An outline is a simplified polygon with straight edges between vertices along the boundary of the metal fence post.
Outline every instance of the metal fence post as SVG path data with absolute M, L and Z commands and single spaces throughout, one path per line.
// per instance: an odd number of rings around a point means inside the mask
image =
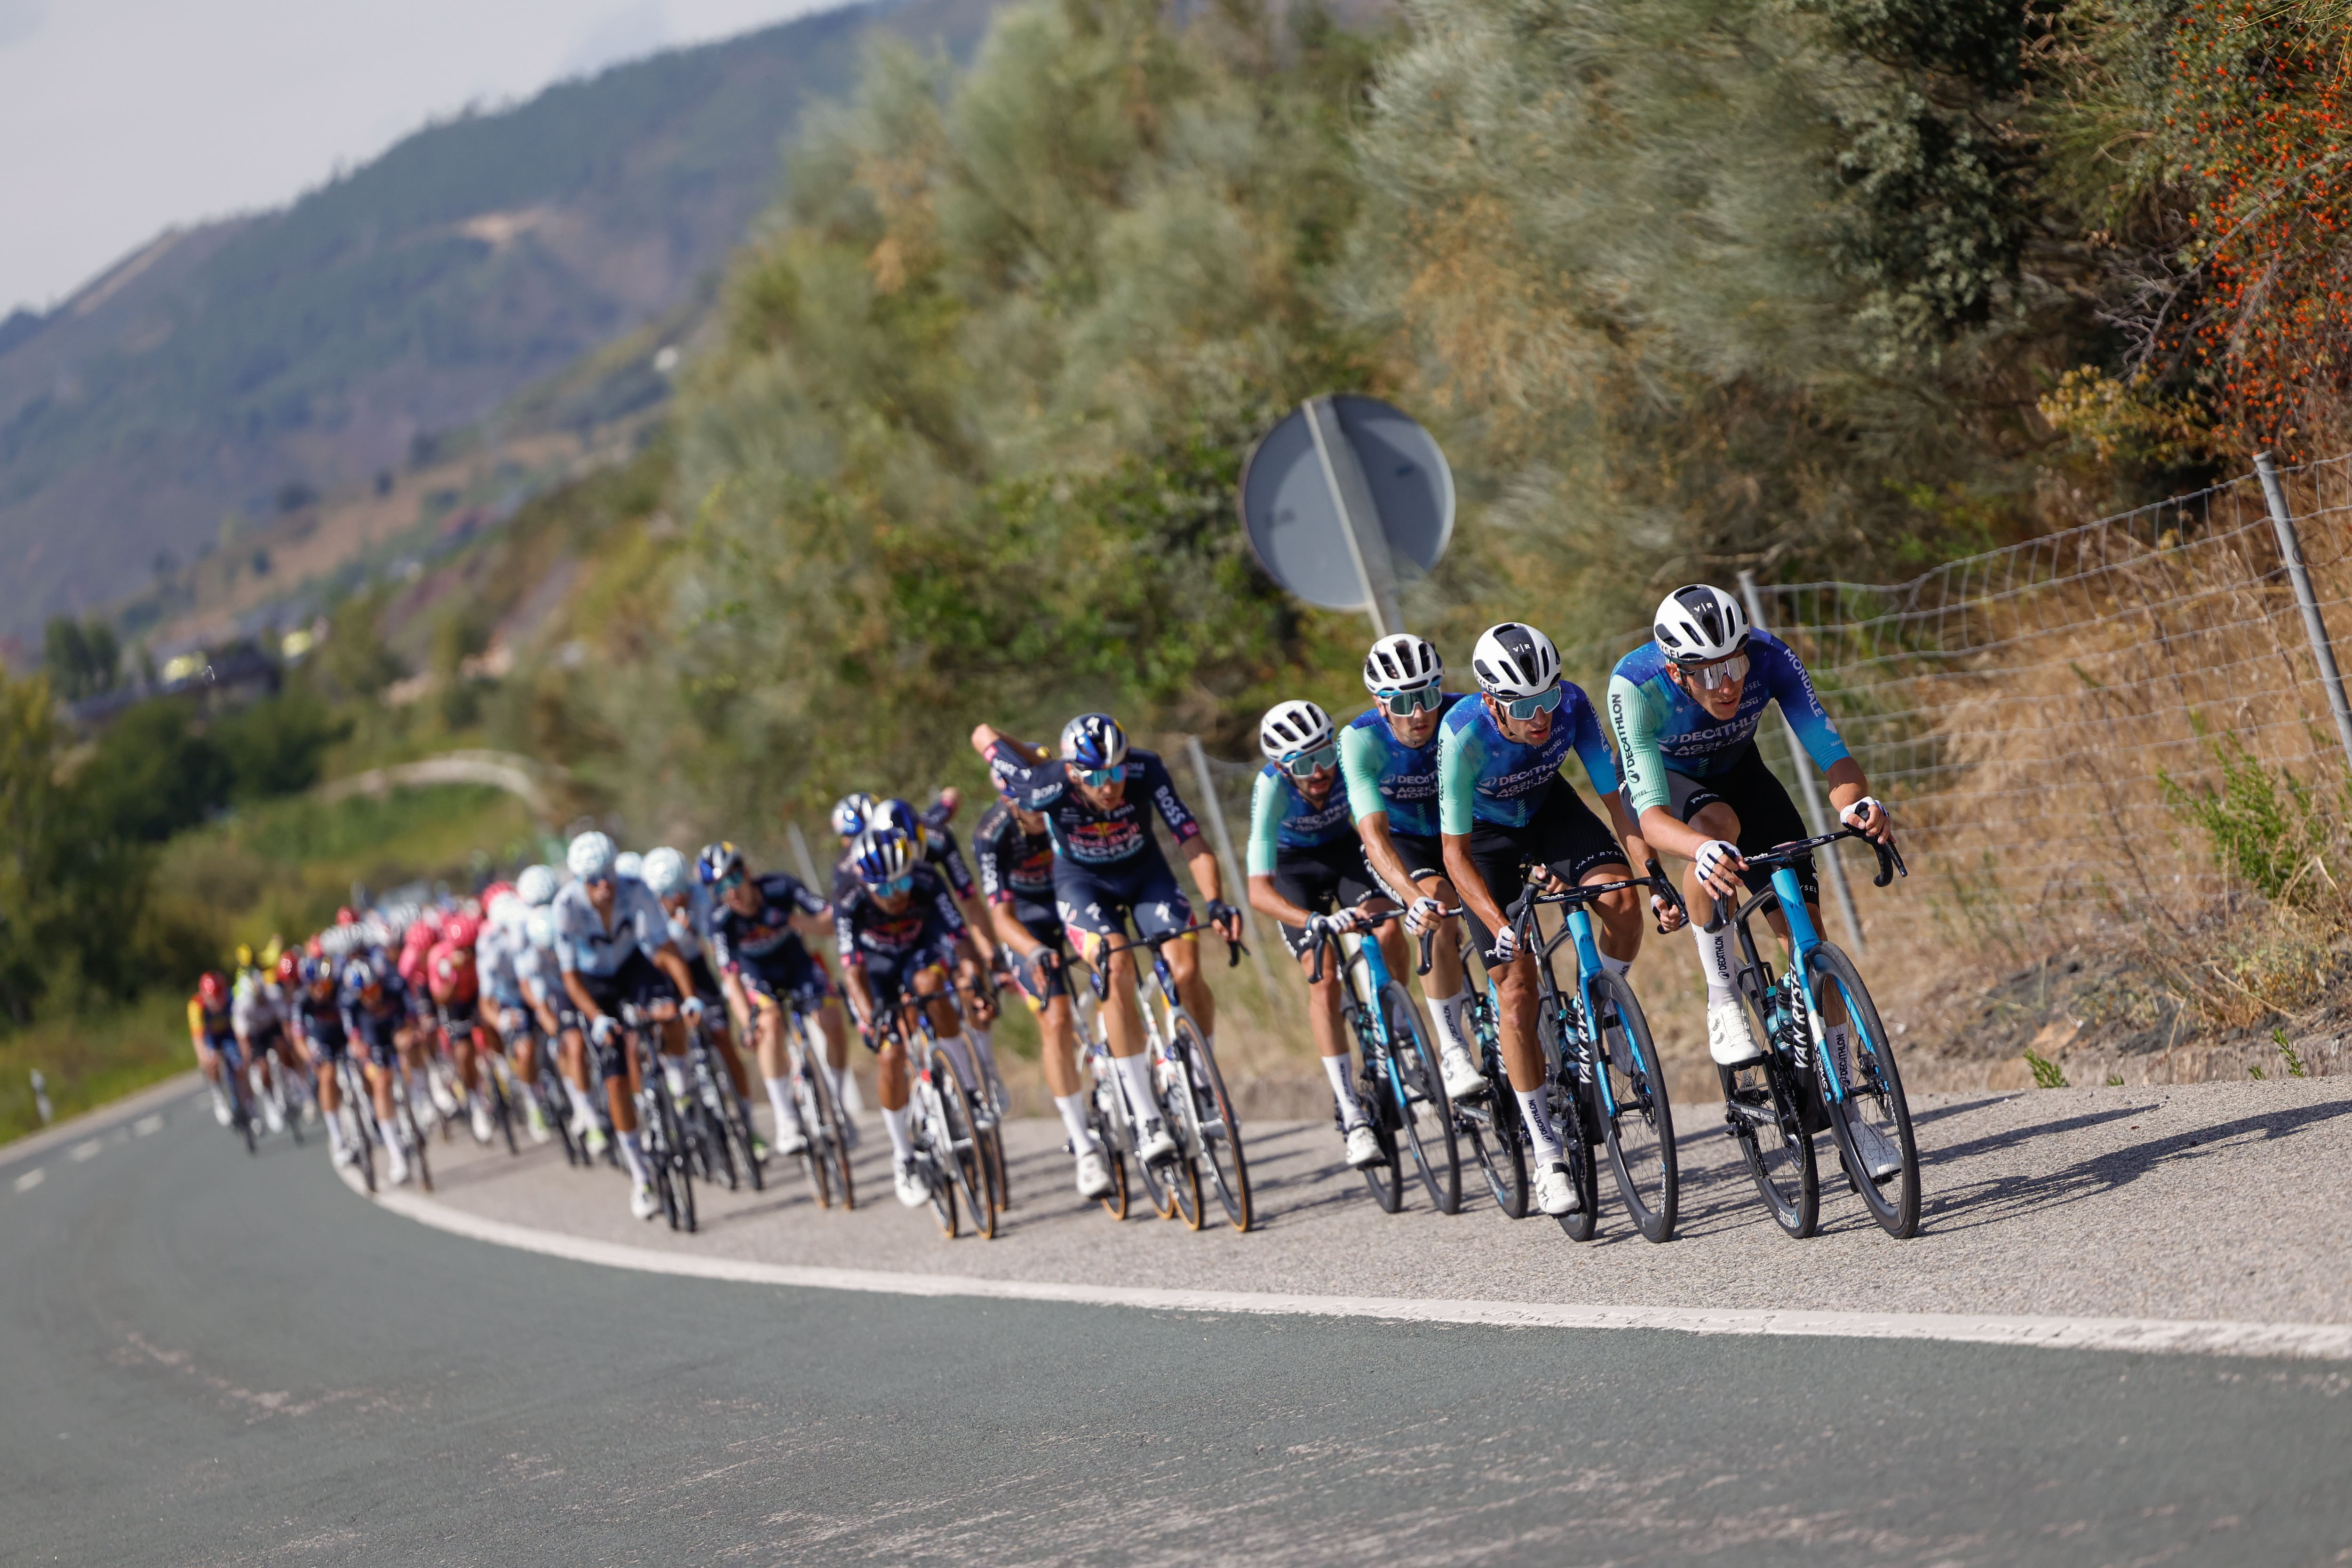
M 1245 868 L 1237 862 L 1211 770 L 1197 736 L 1187 734 L 1186 744 L 1226 879 L 1230 884 L 1227 900 L 1241 910 L 1251 954 L 1268 1007 L 1278 1006 L 1279 994 L 1267 962 L 1255 913 L 1249 902 Z
M 1786 712 L 1782 713 L 1792 761 L 1813 833 L 1818 836 L 1826 834 L 1831 824 L 1813 773 L 1811 759 Z M 1857 955 L 1864 950 L 1864 940 L 1853 895 L 1835 844 L 1824 847 L 1832 890 L 1851 947 Z M 1752 625 L 1757 630 L 1767 630 L 1760 598 L 1752 573 L 1741 570 L 1738 576 Z
M 2282 480 L 2269 452 L 2256 453 L 2253 462 L 2263 489 L 2285 565 L 2348 764 L 2352 764 L 2352 713 L 2326 627 L 2301 552 L 2299 538 Z

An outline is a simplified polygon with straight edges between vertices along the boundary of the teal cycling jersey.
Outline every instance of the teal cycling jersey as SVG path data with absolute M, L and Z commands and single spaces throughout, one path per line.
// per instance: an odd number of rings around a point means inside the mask
M 1801 662 L 1788 646 L 1766 632 L 1751 631 L 1746 649 L 1751 664 L 1734 717 L 1720 721 L 1667 676 L 1668 662 L 1654 643 L 1645 643 L 1619 660 L 1609 687 L 1610 717 L 1633 814 L 1671 804 L 1667 772 L 1702 779 L 1735 763 L 1751 742 L 1768 701 L 1777 700 L 1801 744 L 1822 771 L 1851 755 Z
M 1340 764 L 1356 821 L 1385 811 L 1391 834 L 1433 838 L 1439 834 L 1439 754 L 1444 716 L 1465 700 L 1462 694 L 1446 694 L 1429 740 L 1419 748 L 1404 746 L 1378 706 L 1361 714 L 1340 731 Z
M 1254 784 L 1247 862 L 1249 875 L 1273 875 L 1283 849 L 1315 847 L 1354 834 L 1347 781 L 1336 776 L 1322 804 L 1311 803 L 1280 765 L 1268 763 Z
M 1546 741 L 1539 745 L 1517 743 L 1505 738 L 1483 700 L 1461 700 L 1448 711 L 1441 726 L 1439 769 L 1440 818 L 1443 834 L 1466 837 L 1479 822 L 1516 827 L 1528 824 L 1571 750 L 1581 759 L 1595 790 L 1605 798 L 1619 787 L 1616 765 L 1594 710 L 1583 690 L 1564 679 L 1558 684 L 1562 696 Z

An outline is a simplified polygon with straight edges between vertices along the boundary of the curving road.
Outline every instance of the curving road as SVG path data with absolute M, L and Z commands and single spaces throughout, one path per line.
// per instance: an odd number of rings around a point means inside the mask
M 0 1151 L 0 1562 L 95 1563 L 1047 1562 L 1956 1563 L 2352 1561 L 2352 1363 L 1804 1338 L 1704 1337 L 1655 1330 L 1523 1330 L 794 1289 L 598 1268 L 455 1237 L 370 1205 L 329 1178 L 322 1154 L 273 1143 L 250 1159 L 189 1099 L 31 1158 Z

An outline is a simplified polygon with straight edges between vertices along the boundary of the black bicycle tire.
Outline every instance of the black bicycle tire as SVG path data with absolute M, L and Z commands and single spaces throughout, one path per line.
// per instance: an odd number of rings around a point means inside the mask
M 1653 1244 L 1673 1240 L 1679 1211 L 1679 1172 L 1670 1095 L 1645 1016 L 1628 979 L 1606 969 L 1592 983 L 1595 1009 L 1604 1019 L 1613 1008 L 1639 1070 L 1639 1089 L 1648 1096 L 1651 1114 L 1645 1122 L 1657 1137 L 1661 1190 L 1655 1205 L 1639 1193 L 1623 1149 L 1620 1130 L 1628 1117 L 1640 1117 L 1639 1106 L 1620 1099 L 1618 1115 L 1602 1128 L 1613 1177 L 1636 1230 Z M 1593 1044 L 1595 1073 L 1614 1073 L 1603 1028 L 1596 1027 Z
M 665 1136 L 671 1143 L 671 1164 L 677 1194 L 681 1229 L 688 1234 L 695 1234 L 698 1228 L 698 1216 L 693 1189 L 693 1176 L 682 1121 L 668 1093 L 665 1076 L 654 1088 L 654 1096 L 659 1115 L 663 1118 Z
M 1846 1119 L 1837 1110 L 1829 1107 L 1830 1131 L 1865 1205 L 1881 1228 L 1894 1239 L 1909 1239 L 1917 1234 L 1922 1206 L 1921 1184 L 1915 1133 L 1893 1047 L 1873 1000 L 1851 959 L 1833 944 L 1822 942 L 1807 957 L 1808 965 L 1831 972 L 1846 996 L 1851 1031 L 1858 1022 L 1866 1024 L 1871 1055 L 1877 1059 L 1882 1079 L 1880 1092 L 1885 1095 L 1896 1129 L 1900 1163 L 1900 1194 L 1893 1205 L 1883 1201 L 1882 1184 L 1866 1179 Z M 1860 1061 L 1864 1042 L 1858 1030 L 1851 1047 L 1853 1060 Z
M 985 1239 L 993 1239 L 997 1230 L 997 1218 L 986 1179 L 979 1130 L 973 1117 L 971 1088 L 961 1078 L 951 1053 L 936 1042 L 932 1047 L 930 1072 L 950 1141 L 948 1148 L 934 1154 L 944 1155 L 961 1202 L 971 1215 L 973 1232 Z
M 1247 1156 L 1240 1122 L 1212 1048 L 1187 1015 L 1181 1017 L 1178 1042 L 1191 1066 L 1187 1071 L 1195 1098 L 1195 1120 L 1202 1123 L 1203 1152 L 1211 1165 L 1212 1182 L 1230 1226 L 1245 1235 L 1254 1226 L 1254 1200 L 1251 1192 Z M 1222 1135 L 1210 1139 L 1198 1100 L 1203 1094 Z M 1230 1155 L 1230 1171 L 1214 1152 L 1220 1146 Z
M 1175 1216 L 1175 1200 L 1172 1179 L 1163 1180 L 1163 1173 L 1152 1163 L 1142 1159 L 1139 1145 L 1136 1151 L 1135 1163 L 1145 1195 L 1157 1217 L 1170 1220 Z M 1160 1110 L 1156 1100 L 1145 1111 L 1146 1119 Z
M 1423 1145 L 1420 1120 L 1407 1104 L 1398 1106 L 1399 1130 L 1404 1133 L 1424 1190 L 1440 1214 L 1458 1214 L 1461 1198 L 1461 1166 L 1451 1104 L 1443 1082 L 1435 1048 L 1420 1024 L 1418 1012 L 1402 985 L 1391 980 L 1381 998 L 1390 1015 L 1391 1049 L 1396 1050 L 1400 1043 L 1399 1013 L 1403 1016 L 1402 1042 L 1406 1048 L 1396 1063 L 1408 1093 L 1418 1091 L 1434 1110 L 1433 1130 L 1443 1137 L 1446 1175 L 1442 1181 Z
M 801 1117 L 807 1145 L 798 1159 L 804 1178 L 812 1188 L 821 1210 L 832 1207 L 830 1143 L 834 1135 L 827 1112 L 822 1075 L 804 1064 L 800 1073 L 793 1099 L 795 1110 Z
M 1391 1215 L 1401 1212 L 1403 1199 L 1403 1169 L 1393 1125 L 1400 1117 L 1391 1098 L 1386 1068 L 1374 1065 L 1371 1058 L 1378 1047 L 1360 1037 L 1358 1043 L 1366 1065 L 1356 1076 L 1359 1102 L 1382 1158 L 1359 1171 L 1381 1212 Z
M 1738 1087 L 1739 1068 L 1717 1066 L 1726 1104 L 1727 1129 L 1738 1144 L 1754 1186 L 1778 1227 L 1792 1240 L 1808 1239 L 1817 1233 L 1820 1204 L 1819 1175 L 1811 1138 L 1802 1132 L 1798 1107 L 1776 1057 L 1769 1067 L 1759 1063 L 1766 1105 L 1757 1107 L 1750 1097 L 1757 1091 Z M 1774 1115 L 1773 1127 L 1795 1162 L 1793 1199 L 1781 1194 L 1767 1165 L 1755 1125 L 1730 1109 L 1737 1102 L 1759 1112 L 1769 1107 Z
M 758 1155 L 754 1142 L 756 1132 L 747 1099 L 731 1093 L 732 1078 L 722 1089 L 722 1095 L 729 1102 L 723 1111 L 727 1131 L 739 1148 L 744 1173 L 754 1194 L 764 1192 L 764 1164 Z
M 511 1155 L 519 1156 L 521 1152 L 515 1133 L 513 1107 L 501 1081 L 497 1067 L 488 1059 L 488 1053 L 478 1053 L 478 1073 L 488 1085 L 493 1120 Z
M 355 1163 L 359 1165 L 366 1192 L 372 1195 L 378 1191 L 374 1166 L 373 1102 L 371 1099 L 355 1099 L 352 1093 L 352 1079 L 356 1077 L 364 1089 L 363 1075 L 343 1073 L 339 1065 L 335 1070 L 340 1099 L 345 1103 L 338 1109 L 337 1115 L 349 1115 L 349 1124 L 346 1131 L 353 1142 Z M 359 1108 L 363 1105 L 368 1108 L 364 1122 Z
M 403 1093 L 395 1101 L 397 1117 L 403 1124 L 399 1131 L 404 1141 L 413 1163 L 420 1190 L 429 1194 L 434 1188 L 426 1150 L 427 1139 L 417 1123 L 413 1107 Z
M 831 1131 L 827 1146 L 833 1163 L 833 1184 L 840 1195 L 844 1212 L 854 1212 L 856 1204 L 850 1146 L 851 1126 L 847 1113 L 821 1054 L 824 1047 L 821 1031 L 812 1032 L 803 1018 L 803 1068 L 818 1078 L 816 1088 L 825 1107 Z M 851 1070 L 845 1067 L 841 1070 L 845 1076 Z

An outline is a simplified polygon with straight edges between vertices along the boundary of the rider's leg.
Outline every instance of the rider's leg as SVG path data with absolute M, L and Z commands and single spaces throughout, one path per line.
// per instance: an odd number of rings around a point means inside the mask
M 909 1106 L 911 1099 L 911 1074 L 905 1047 L 895 1038 L 887 1041 L 878 1052 L 877 1066 L 877 1093 L 896 1161 L 903 1163 L 912 1158 L 913 1149 L 909 1129 Z
M 1106 973 L 1108 991 L 1104 1008 L 1105 1026 L 1113 1061 L 1138 1119 L 1148 1123 L 1158 1119 L 1157 1099 L 1136 986 L 1137 972 L 1134 952 L 1122 946 L 1106 961 L 1097 960 Z M 1094 946 L 1099 955 L 1102 944 L 1096 942 Z
M 789 1130 L 799 1126 L 798 1112 L 792 1097 L 789 1055 L 784 1039 L 784 1017 L 781 1007 L 754 992 L 753 1018 L 754 1047 L 779 1139 L 789 1142 Z
M 1735 923 L 1727 919 L 1714 931 L 1707 929 L 1715 920 L 1714 895 L 1703 885 L 1695 861 L 1685 871 L 1685 891 L 1706 985 L 1710 1055 L 1718 1065 L 1736 1066 L 1760 1054 L 1744 1006 L 1740 1004 L 1736 975 L 1738 958 Z M 1728 803 L 1717 800 L 1702 806 L 1688 818 L 1689 826 L 1711 837 L 1737 844 L 1741 829 L 1739 819 Z
M 652 1173 L 645 1157 L 635 1102 L 643 1087 L 642 1066 L 638 1051 L 625 1038 L 616 1037 L 603 1064 L 608 1107 L 625 1163 L 630 1171 L 635 1189 L 641 1191 L 651 1186 Z
M 1313 978 L 1315 953 L 1312 948 L 1297 957 L 1303 974 L 1308 975 L 1310 1035 L 1329 1081 L 1342 1128 L 1353 1127 L 1366 1121 L 1353 1081 L 1353 1062 L 1341 1020 L 1340 974 L 1336 956 L 1327 952 L 1320 979 Z
M 1203 1037 L 1213 1045 L 1215 1024 L 1215 1002 L 1201 964 L 1198 937 L 1189 937 L 1167 943 L 1162 950 L 1185 1009 Z
M 1548 1072 L 1536 1024 L 1539 992 L 1535 959 L 1522 952 L 1496 976 L 1500 1043 L 1507 1071 L 1539 1160 L 1557 1158 L 1561 1148 L 1550 1118 L 1545 1089 Z M 1489 963 L 1489 974 L 1496 973 L 1496 966 Z

